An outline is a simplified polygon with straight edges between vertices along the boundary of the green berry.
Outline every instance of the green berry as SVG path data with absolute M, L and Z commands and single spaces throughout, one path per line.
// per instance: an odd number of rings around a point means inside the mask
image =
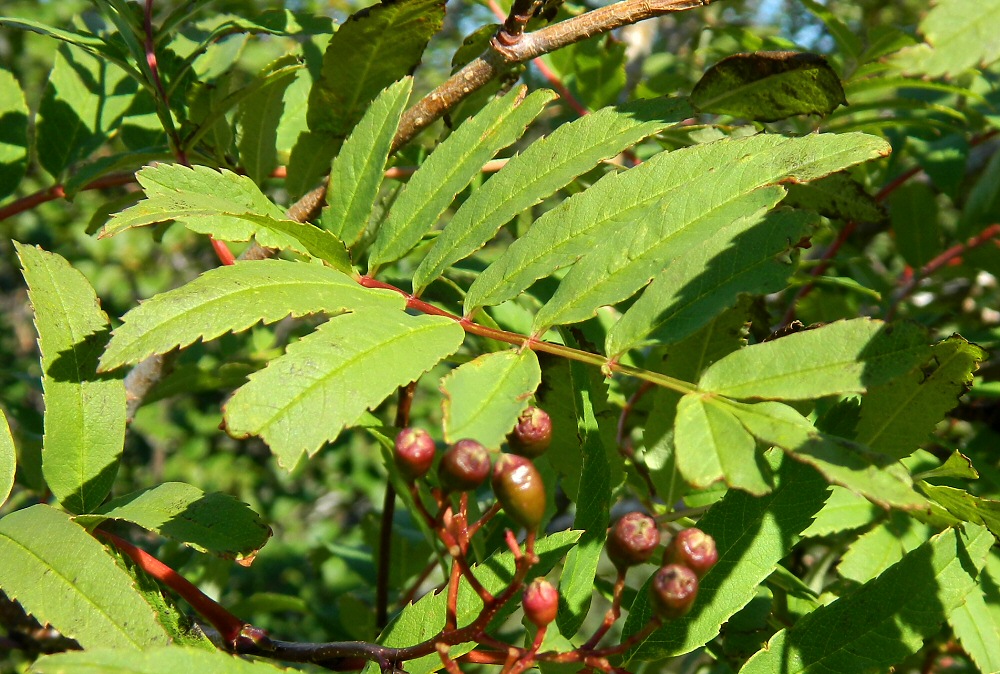
M 531 460 L 521 456 L 505 453 L 496 463 L 493 471 L 492 484 L 496 497 L 509 517 L 528 530 L 535 530 L 542 521 L 546 505 L 546 495 L 543 480 Z

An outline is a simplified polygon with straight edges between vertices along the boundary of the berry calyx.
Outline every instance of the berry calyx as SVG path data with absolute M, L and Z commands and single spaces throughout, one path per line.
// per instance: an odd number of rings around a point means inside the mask
M 543 519 L 546 503 L 546 493 L 541 476 L 530 459 L 517 455 L 505 454 L 495 463 L 492 479 L 492 485 L 497 499 L 509 517 L 528 530 L 535 530 Z
M 697 528 L 688 528 L 675 535 L 666 548 L 663 560 L 665 564 L 670 563 L 680 564 L 688 567 L 701 579 L 715 564 L 719 558 L 714 538 Z
M 395 442 L 394 462 L 402 475 L 408 482 L 412 482 L 424 476 L 431 469 L 436 449 L 434 441 L 428 433 L 420 428 L 403 428 L 397 436 Z
M 685 566 L 678 564 L 669 564 L 660 568 L 654 576 L 650 589 L 652 606 L 655 614 L 660 618 L 666 620 L 674 619 L 685 615 L 690 609 L 696 597 L 698 589 L 698 579 L 694 571 Z
M 463 439 L 455 443 L 444 453 L 439 468 L 439 476 L 443 487 L 449 491 L 468 491 L 476 488 L 484 482 L 489 475 L 490 467 L 489 453 L 484 446 L 475 440 Z
M 627 514 L 617 521 L 609 533 L 606 548 L 609 557 L 620 573 L 629 567 L 646 562 L 651 558 L 661 538 L 655 520 L 648 515 L 640 512 L 633 512 Z
M 558 591 L 545 578 L 536 578 L 525 588 L 522 605 L 525 615 L 536 627 L 541 628 L 546 626 L 555 620 L 558 611 L 559 599 Z
M 552 424 L 550 416 L 543 410 L 537 407 L 531 406 L 522 412 L 515 427 L 507 438 L 510 449 L 513 453 L 530 458 L 538 457 L 547 450 L 551 442 L 552 436 Z

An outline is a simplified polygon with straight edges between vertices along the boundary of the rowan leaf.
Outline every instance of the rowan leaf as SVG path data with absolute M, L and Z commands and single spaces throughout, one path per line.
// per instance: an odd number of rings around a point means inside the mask
M 125 389 L 122 380 L 97 374 L 98 357 L 107 342 L 110 325 L 89 282 L 63 258 L 35 247 L 15 243 L 34 312 L 42 367 L 42 383 L 45 405 L 42 470 L 49 488 L 63 506 L 74 513 L 88 512 L 98 507 L 111 490 L 123 448 L 126 418 Z
M 240 332 L 259 322 L 270 323 L 290 315 L 295 317 L 317 313 L 337 314 L 342 312 L 366 309 L 403 309 L 404 299 L 395 292 L 362 288 L 350 277 L 332 268 L 320 265 L 278 260 L 243 261 L 241 263 L 210 270 L 184 286 L 155 296 L 125 314 L 122 325 L 115 330 L 108 348 L 101 359 L 101 369 L 105 371 L 142 360 L 150 355 L 189 345 L 199 338 L 207 342 L 227 332 Z
M 269 176 L 279 164 L 277 141 L 278 137 L 278 128 L 285 111 L 285 94 L 298 75 L 297 69 L 283 69 L 277 76 L 264 80 L 263 84 L 240 102 L 237 113 L 239 128 L 239 136 L 238 145 L 240 162 L 253 182 L 259 184 Z M 262 75 L 265 76 L 294 57 L 286 56 L 269 66 Z
M 4 504 L 10 494 L 14 484 L 17 457 L 12 435 L 4 412 L 0 409 L 0 507 Z
M 142 653 L 103 648 L 89 649 L 85 651 L 73 651 L 44 656 L 35 662 L 29 671 L 33 674 L 189 674 L 193 672 L 210 672 L 214 674 L 269 674 L 292 671 L 260 660 L 252 661 L 218 650 L 173 645 L 143 649 Z
M 1000 671 L 1000 629 L 984 598 L 984 593 L 981 587 L 975 587 L 969 591 L 964 603 L 954 609 L 947 620 L 963 649 L 973 660 L 981 672 L 993 672 Z
M 63 635 L 76 640 L 83 648 L 110 647 L 126 650 L 134 656 L 136 650 L 169 643 L 169 636 L 157 620 L 155 613 L 137 590 L 131 577 L 117 564 L 100 543 L 63 513 L 45 505 L 35 505 L 11 513 L 0 519 L 0 557 L 5 561 L 0 566 L 0 589 L 42 623 L 49 623 Z
M 380 228 L 372 247 L 369 264 L 371 270 L 402 257 L 429 231 L 459 193 L 480 171 L 483 165 L 500 150 L 512 144 L 522 136 L 526 128 L 556 94 L 547 90 L 538 90 L 525 97 L 526 87 L 522 86 L 491 102 L 475 115 L 464 122 L 444 141 L 443 141 L 413 175 L 396 200 Z
M 28 137 L 28 121 L 29 111 L 22 91 L 17 79 L 8 70 L 0 69 L 0 127 L 4 130 L 0 142 L 0 200 L 13 193 L 17 188 L 25 174 L 27 168 L 29 144 Z
M 919 30 L 925 39 L 924 43 L 905 48 L 894 55 L 890 63 L 910 74 L 919 74 L 932 78 L 944 75 L 958 75 L 970 68 L 988 65 L 1000 58 L 1000 41 L 996 40 L 1000 32 L 1000 0 L 985 0 L 972 4 L 958 0 L 942 0 L 935 4 L 920 23 Z
M 415 380 L 461 346 L 465 333 L 456 322 L 443 317 L 423 315 L 411 316 L 395 307 L 371 307 L 331 319 L 312 333 L 289 346 L 285 355 L 270 362 L 266 368 L 250 376 L 248 383 L 238 390 L 224 408 L 225 429 L 235 438 L 259 435 L 271 448 L 281 466 L 291 471 L 305 452 L 313 456 L 325 442 L 332 442 L 346 426 L 353 424 L 368 409 L 375 407 L 400 386 Z
M 559 127 L 547 137 L 535 141 L 522 153 L 511 158 L 503 168 L 465 201 L 446 226 L 414 273 L 413 286 L 418 294 L 451 265 L 476 251 L 494 236 L 501 227 L 517 215 L 545 199 L 603 160 L 616 156 L 625 149 L 687 117 L 690 113 L 690 107 L 681 99 L 643 99 L 618 107 L 608 107 Z

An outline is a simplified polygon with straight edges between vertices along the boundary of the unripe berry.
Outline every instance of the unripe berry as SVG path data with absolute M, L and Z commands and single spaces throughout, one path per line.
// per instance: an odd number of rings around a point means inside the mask
M 718 559 L 718 554 L 714 539 L 709 535 L 697 528 L 688 528 L 677 533 L 667 547 L 663 559 L 664 564 L 673 563 L 684 565 L 691 569 L 701 579 L 716 563 Z
M 625 515 L 613 526 L 609 534 L 606 547 L 609 557 L 620 572 L 631 566 L 643 563 L 650 559 L 659 543 L 660 537 L 656 522 L 650 516 L 640 512 L 633 512 Z
M 463 439 L 455 443 L 444 453 L 439 468 L 439 475 L 443 487 L 449 491 L 468 491 L 474 489 L 483 483 L 489 475 L 490 467 L 489 453 L 484 446 L 475 440 Z
M 395 444 L 394 461 L 401 474 L 409 483 L 424 476 L 431 468 L 436 450 L 434 441 L 426 431 L 418 428 L 404 428 L 396 437 Z
M 523 607 L 525 615 L 536 627 L 541 628 L 546 626 L 555 620 L 558 611 L 559 599 L 558 591 L 544 578 L 536 578 L 526 587 L 523 598 Z
M 552 437 L 552 424 L 551 419 L 545 411 L 537 407 L 531 406 L 522 412 L 516 426 L 507 438 L 511 451 L 522 456 L 533 458 L 540 456 L 549 447 Z
M 688 612 L 696 597 L 698 589 L 698 578 L 692 570 L 685 566 L 678 564 L 669 564 L 660 568 L 654 576 L 650 589 L 652 606 L 655 614 L 662 619 L 667 620 L 674 619 L 682 616 Z
M 505 454 L 495 463 L 492 479 L 492 484 L 496 497 L 509 517 L 529 530 L 535 530 L 543 519 L 546 503 L 546 497 L 544 484 L 540 475 L 531 460 L 517 455 Z

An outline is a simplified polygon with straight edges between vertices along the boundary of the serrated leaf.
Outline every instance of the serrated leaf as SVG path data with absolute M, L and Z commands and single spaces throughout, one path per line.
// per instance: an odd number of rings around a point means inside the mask
M 792 184 L 787 186 L 788 194 L 782 203 L 787 206 L 813 210 L 828 218 L 869 223 L 883 223 L 886 218 L 886 213 L 880 204 L 857 182 L 846 172 L 838 172 L 811 182 L 802 184 Z
M 699 382 L 699 389 L 734 398 L 799 400 L 844 393 L 862 393 L 902 375 L 927 358 L 930 350 L 922 329 L 906 323 L 890 326 L 880 321 L 861 318 L 835 322 L 742 349 L 717 362 L 705 371 Z
M 226 430 L 235 437 L 258 435 L 269 445 L 283 467 L 291 471 L 304 453 L 315 454 L 325 442 L 333 441 L 345 427 L 355 422 L 364 411 L 377 405 L 400 386 L 413 381 L 461 346 L 465 333 L 456 322 L 443 317 L 423 315 L 412 316 L 393 308 L 370 308 L 331 319 L 312 333 L 289 346 L 285 355 L 271 362 L 265 369 L 250 376 L 248 383 L 238 390 L 225 406 Z
M 959 606 L 950 614 L 948 621 L 963 650 L 969 655 L 982 672 L 1000 672 L 1000 630 L 985 600 L 983 590 L 978 587 L 970 590 L 963 604 Z
M 940 466 L 922 472 L 916 477 L 923 480 L 935 478 L 956 478 L 970 480 L 979 479 L 979 474 L 974 467 L 970 459 L 956 449 Z
M 760 584 L 771 575 L 775 567 L 798 540 L 798 534 L 807 527 L 826 498 L 827 488 L 821 477 L 811 468 L 782 458 L 779 453 L 770 453 L 768 458 L 775 475 L 775 487 L 770 494 L 756 497 L 741 491 L 730 491 L 699 520 L 698 526 L 715 539 L 720 559 L 700 582 L 698 596 L 689 614 L 667 624 L 629 654 L 628 660 L 656 660 L 689 652 L 703 645 L 718 635 L 721 625 L 752 600 Z M 639 591 L 626 620 L 624 634 L 633 634 L 643 627 L 652 615 L 648 601 L 648 581 Z
M 297 69 L 283 69 L 277 77 L 269 78 L 258 88 L 240 102 L 237 113 L 239 128 L 238 147 L 241 165 L 245 168 L 248 176 L 256 183 L 260 183 L 269 176 L 279 163 L 277 143 L 278 129 L 281 118 L 285 112 L 285 94 L 298 75 Z M 272 64 L 264 74 L 273 69 L 276 64 Z M 284 63 L 283 59 L 277 63 Z
M 198 339 L 211 340 L 227 332 L 240 332 L 259 322 L 270 323 L 290 315 L 297 316 L 324 312 L 330 314 L 367 309 L 402 309 L 406 301 L 396 292 L 364 289 L 348 276 L 332 268 L 320 265 L 278 260 L 259 260 L 211 269 L 184 286 L 155 296 L 128 312 L 123 318 L 123 324 L 114 331 L 110 344 L 101 359 L 101 370 L 109 370 L 144 359 L 150 355 L 189 345 Z
M 355 243 L 365 231 L 384 176 L 384 169 L 399 122 L 412 88 L 412 78 L 407 77 L 385 89 L 374 101 L 348 137 L 332 164 L 329 187 L 326 194 L 327 206 L 321 213 L 320 224 L 349 245 Z
M 817 222 L 816 216 L 808 213 L 783 210 L 766 214 L 758 213 L 738 219 L 709 238 L 699 247 L 670 263 L 652 282 L 609 332 L 605 344 L 606 353 L 615 356 L 650 343 L 669 344 L 683 340 L 728 308 L 736 304 L 741 294 L 761 295 L 783 290 L 796 265 L 794 247 Z
M 865 498 L 843 487 L 832 485 L 830 492 L 830 496 L 807 530 L 802 532 L 803 537 L 819 537 L 866 526 L 876 519 L 882 511 Z
M 893 512 L 888 519 L 867 531 L 853 541 L 841 558 L 837 566 L 838 573 L 843 577 L 859 584 L 867 582 L 901 560 L 905 555 L 926 542 L 935 532 L 928 526 L 901 512 Z
M 510 300 L 537 280 L 584 258 L 586 265 L 572 269 L 549 304 L 552 317 L 563 313 L 562 306 L 575 308 L 574 316 L 589 316 L 596 307 L 621 301 L 643 286 L 669 262 L 698 247 L 711 232 L 767 205 L 770 200 L 754 193 L 758 188 L 787 181 L 807 181 L 888 152 L 885 141 L 861 134 L 819 135 L 796 138 L 762 135 L 738 139 L 727 139 L 660 154 L 630 170 L 605 176 L 589 189 L 574 196 L 540 218 L 492 264 L 482 272 L 470 288 L 465 301 L 465 312 Z M 539 328 L 548 321 L 535 322 Z
M 921 74 L 932 78 L 944 75 L 957 75 L 969 68 L 988 65 L 1000 58 L 1000 0 L 985 0 L 975 3 L 969 3 L 962 0 L 940 0 L 922 20 L 919 29 L 927 42 L 901 50 L 891 61 L 894 65 L 911 74 Z
M 445 440 L 450 443 L 466 438 L 474 439 L 488 448 L 499 449 L 505 437 L 512 429 L 541 381 L 541 373 L 536 354 L 528 349 L 484 354 L 454 370 L 441 380 Z
M 767 477 L 757 463 L 756 440 L 729 411 L 708 401 L 701 394 L 693 393 L 682 397 L 677 407 L 674 434 L 677 467 L 688 483 L 697 488 L 704 488 L 723 478 L 729 486 L 741 489 L 755 495 L 767 494 L 771 488 Z
M 28 110 L 24 95 L 16 78 L 8 70 L 0 69 L 0 126 L 3 130 L 3 134 L 0 138 L 0 200 L 13 193 L 17 188 L 25 174 L 28 157 Z
M 350 272 L 350 262 L 344 245 L 333 235 L 312 225 L 287 219 L 282 209 L 268 199 L 251 179 L 225 170 L 218 171 L 204 166 L 187 167 L 177 164 L 163 164 L 141 169 L 136 175 L 146 194 L 146 198 L 112 217 L 102 230 L 100 237 L 112 236 L 126 229 L 173 220 L 180 222 L 193 231 L 228 241 L 247 241 L 254 237 L 261 246 L 292 250 L 321 259 L 344 272 Z
M 466 257 L 484 245 L 506 223 L 517 215 L 548 197 L 603 160 L 613 157 L 643 139 L 683 119 L 690 114 L 690 109 L 684 100 L 645 99 L 618 107 L 609 107 L 558 127 L 551 135 L 534 142 L 522 153 L 510 159 L 506 166 L 469 197 L 446 226 L 414 273 L 413 286 L 418 294 L 453 263 Z
M 862 402 L 861 415 L 856 432 L 857 441 L 894 458 L 902 458 L 910 454 L 926 442 L 933 429 L 957 403 L 959 398 L 972 387 L 974 373 L 987 355 L 983 349 L 955 335 L 933 346 L 929 362 L 922 363 L 905 376 L 871 389 Z
M 34 663 L 30 671 L 34 674 L 188 674 L 192 672 L 210 672 L 214 674 L 267 674 L 292 671 L 263 661 L 251 661 L 217 650 L 211 650 L 173 645 L 168 647 L 147 648 L 141 653 L 103 648 L 90 649 L 84 652 L 68 652 L 45 656 Z
M 432 152 L 430 156 L 413 175 L 395 202 L 380 229 L 371 250 L 369 268 L 373 270 L 406 254 L 432 227 L 458 194 L 480 171 L 483 165 L 501 149 L 514 143 L 555 94 L 547 90 L 536 91 L 525 97 L 526 87 L 522 86 L 491 102 L 473 117 L 468 119 Z
M 290 196 L 297 199 L 316 187 L 321 178 L 330 168 L 332 159 L 336 156 L 343 143 L 344 138 L 323 132 L 300 131 L 290 151 L 287 168 L 285 187 Z
M 322 131 L 343 138 L 361 117 L 369 102 L 381 91 L 413 70 L 419 63 L 425 47 L 430 38 L 442 28 L 446 4 L 441 0 L 384 0 L 379 4 L 363 9 L 350 16 L 334 34 L 324 54 L 321 75 L 309 93 L 308 126 L 313 131 Z
M 816 0 L 800 0 L 804 7 L 822 21 L 827 30 L 837 43 L 839 50 L 849 57 L 856 59 L 861 55 L 863 48 L 861 37 L 854 32 L 833 12 Z
M 271 534 L 270 529 L 250 507 L 225 493 L 206 493 L 191 485 L 178 482 L 168 482 L 116 498 L 99 509 L 97 513 L 76 518 L 78 523 L 88 527 L 95 527 L 107 519 L 127 521 L 164 536 L 189 545 L 195 549 L 231 558 L 241 559 L 253 556 L 264 545 Z
M 850 595 L 817 609 L 801 619 L 791 628 L 780 631 L 740 670 L 741 674 L 828 672 L 857 673 L 862 662 L 866 671 L 885 671 L 919 649 L 924 639 L 936 633 L 944 621 L 975 587 L 975 575 L 984 563 L 993 539 L 985 528 L 968 525 L 964 534 L 949 529 L 907 555 L 904 559 Z M 863 613 L 864 620 L 856 619 Z
M 405 607 L 380 635 L 377 643 L 389 647 L 405 647 L 420 643 L 439 634 L 444 626 L 447 602 L 447 592 L 431 592 Z M 576 543 L 582 532 L 570 530 L 540 537 L 536 542 L 535 550 L 540 559 L 539 564 L 533 566 L 526 580 L 545 574 L 555 566 Z M 509 584 L 514 572 L 514 558 L 510 552 L 499 552 L 484 562 L 472 567 L 476 577 L 487 591 L 498 595 Z M 477 594 L 463 581 L 460 585 L 456 608 L 457 625 L 467 625 L 478 615 L 483 605 Z M 407 661 L 405 670 L 410 674 L 429 674 L 441 668 L 441 660 L 437 653 Z M 452 646 L 449 652 L 453 659 L 471 650 L 475 644 L 471 642 Z M 373 674 L 379 670 L 375 663 L 370 663 L 364 670 L 364 674 Z M 505 613 L 509 614 L 511 608 L 509 604 Z
M 12 490 L 14 483 L 17 457 L 12 435 L 4 412 L 0 409 L 0 506 L 3 506 Z
M 135 656 L 135 650 L 168 643 L 169 638 L 150 607 L 136 589 L 130 576 L 114 562 L 100 543 L 62 513 L 46 505 L 35 505 L 0 518 L 0 557 L 5 561 L 0 566 L 0 587 L 9 598 L 17 601 L 42 623 L 49 623 L 67 637 L 77 640 L 84 648 L 109 647 L 123 649 Z
M 963 489 L 951 487 L 932 485 L 922 481 L 919 485 L 921 491 L 945 508 L 950 513 L 961 520 L 986 526 L 994 535 L 1000 538 L 1000 501 L 974 496 Z
M 907 264 L 918 270 L 940 253 L 943 248 L 937 194 L 929 184 L 909 183 L 901 186 L 889 196 L 891 223 L 897 248 Z
M 32 246 L 15 243 L 34 312 L 43 374 L 42 383 L 45 405 L 42 468 L 47 484 L 62 505 L 72 512 L 88 512 L 97 507 L 110 492 L 123 448 L 126 417 L 125 389 L 122 380 L 97 375 L 98 357 L 107 341 L 110 320 L 100 308 L 96 294 L 84 276 L 61 257 Z
M 793 459 L 809 464 L 825 476 L 828 481 L 848 488 L 884 508 L 926 509 L 927 503 L 913 489 L 909 472 L 899 463 L 884 455 L 875 453 L 841 438 L 822 434 L 794 409 L 781 403 L 765 402 L 756 404 L 726 403 L 727 407 L 758 440 L 785 450 Z
M 691 105 L 700 112 L 731 115 L 761 122 L 770 122 L 801 114 L 813 114 L 825 116 L 847 101 L 839 78 L 824 57 L 817 54 L 786 51 L 763 51 L 726 57 L 710 68 L 694 87 L 691 94 Z
M 126 62 L 126 56 L 117 46 L 106 41 L 87 31 L 66 30 L 47 25 L 41 22 L 21 17 L 11 17 L 5 16 L 0 18 L 0 27 L 5 27 L 28 31 L 72 45 L 101 58 L 115 63 L 126 72 L 133 74 L 136 78 L 141 77 L 139 73 Z

